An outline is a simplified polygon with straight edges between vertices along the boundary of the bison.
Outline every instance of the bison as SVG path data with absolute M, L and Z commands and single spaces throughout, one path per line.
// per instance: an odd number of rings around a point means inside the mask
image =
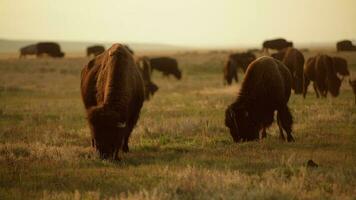
M 355 105 L 356 103 L 356 80 L 351 81 L 351 79 L 349 79 L 349 83 L 352 89 L 355 96 Z
M 24 47 L 20 49 L 20 57 L 24 57 L 27 55 L 35 55 L 38 57 L 42 57 L 45 55 L 52 57 L 56 57 L 59 58 L 64 57 L 65 54 L 62 52 L 61 51 L 59 44 L 54 42 L 41 42 L 39 43 L 27 46 Z
M 353 43 L 349 40 L 344 40 L 337 42 L 336 47 L 338 52 L 339 51 L 356 51 L 356 46 L 352 44 Z
M 295 94 L 302 94 L 303 92 L 303 70 L 305 59 L 304 60 L 304 55 L 298 50 L 294 48 L 290 47 L 287 48 L 282 50 L 277 53 L 276 53 L 271 56 L 283 62 L 287 67 L 290 71 L 292 76 L 293 81 L 292 84 L 292 90 L 293 88 Z
M 225 112 L 225 124 L 230 130 L 230 134 L 235 142 L 256 140 L 259 139 L 259 133 L 261 132 L 262 138 L 266 137 L 266 128 L 272 124 L 274 117 L 274 112 L 277 111 L 277 120 L 280 132 L 280 138 L 284 140 L 283 128 L 286 132 L 288 142 L 294 141 L 292 134 L 292 130 L 293 118 L 290 112 L 287 104 L 289 100 L 291 93 L 292 76 L 286 66 L 280 61 L 271 57 L 264 56 L 257 59 L 248 66 L 247 71 L 237 98 L 235 102 L 228 107 Z
M 87 52 L 87 57 L 92 56 L 90 55 L 96 56 L 104 52 L 105 51 L 105 47 L 101 45 L 95 45 L 87 47 L 86 54 Z
M 319 54 L 318 56 L 312 57 L 308 59 L 304 68 L 304 78 L 303 97 L 305 98 L 310 81 L 313 81 L 313 86 L 318 99 L 320 94 L 322 97 L 326 97 L 329 91 L 333 97 L 338 97 L 341 84 L 341 80 L 337 76 L 336 70 L 333 65 L 333 58 L 327 55 Z
M 178 67 L 178 63 L 176 59 L 168 57 L 157 57 L 155 58 L 150 58 L 150 63 L 152 68 L 152 72 L 155 70 L 160 71 L 162 72 L 164 76 L 168 76 L 171 74 L 176 77 L 176 79 L 180 80 L 182 77 L 182 73 L 180 69 Z
M 238 68 L 242 69 L 243 72 L 245 72 L 247 68 L 247 67 L 252 61 L 256 59 L 256 56 L 253 54 L 249 52 L 245 52 L 247 53 L 238 53 L 230 54 L 224 68 L 224 83 L 226 83 L 229 85 L 231 85 L 233 79 L 235 79 L 236 82 L 238 82 Z
M 133 57 L 129 50 L 121 44 L 114 44 L 107 50 L 93 59 L 82 69 L 81 78 L 81 89 L 82 99 L 87 113 L 87 117 L 91 131 L 92 137 L 92 146 L 96 148 L 99 153 L 101 158 L 106 159 L 119 159 L 118 155 L 120 150 L 127 152 L 129 151 L 128 143 L 130 135 L 136 123 L 137 123 L 144 99 L 144 84 L 139 69 L 136 65 Z
M 145 99 L 148 100 L 153 96 L 155 92 L 157 92 L 159 88 L 158 87 L 151 79 L 151 66 L 149 60 L 149 58 L 145 56 L 141 57 L 138 57 L 136 61 L 137 65 L 140 69 L 141 74 L 144 81 L 145 87 Z
M 263 46 L 262 44 L 264 50 L 272 49 L 277 50 L 281 50 L 288 47 L 293 47 L 293 43 L 286 40 L 282 38 L 276 38 L 278 39 L 267 40 L 263 42 Z

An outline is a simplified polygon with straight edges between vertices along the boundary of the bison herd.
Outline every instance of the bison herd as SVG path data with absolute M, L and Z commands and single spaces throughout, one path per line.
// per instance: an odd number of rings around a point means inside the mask
M 287 105 L 292 92 L 297 95 L 302 95 L 306 97 L 308 86 L 312 82 L 317 97 L 326 97 L 328 93 L 335 97 L 339 95 L 340 87 L 343 79 L 350 74 L 347 67 L 347 61 L 340 57 L 334 57 L 324 54 L 319 54 L 306 60 L 302 52 L 294 47 L 292 42 L 282 39 L 263 42 L 264 52 L 268 54 L 268 49 L 278 50 L 269 56 L 264 56 L 257 58 L 253 52 L 233 53 L 228 56 L 223 72 L 224 84 L 231 85 L 233 80 L 238 81 L 238 70 L 244 71 L 245 75 L 236 99 L 225 111 L 225 125 L 229 130 L 234 142 L 258 140 L 267 136 L 266 129 L 274 122 L 275 111 L 281 139 L 290 142 L 295 141 L 292 132 L 293 117 Z M 128 46 L 123 44 L 114 44 L 107 50 L 102 46 L 92 46 L 87 48 L 87 56 L 95 55 L 83 68 L 81 74 L 81 92 L 92 137 L 92 145 L 98 152 L 102 159 L 120 160 L 119 152 L 128 152 L 130 135 L 139 118 L 140 112 L 145 100 L 149 100 L 160 89 L 152 80 L 152 71 L 160 71 L 165 76 L 173 76 L 180 81 L 182 73 L 178 66 L 177 60 L 169 57 L 162 57 L 150 58 L 146 56 L 136 56 Z M 59 46 L 54 43 L 39 43 L 21 49 L 21 56 L 32 54 L 39 56 L 45 52 L 49 55 L 56 57 L 61 57 L 65 54 L 61 52 Z M 356 80 L 348 82 L 356 95 Z

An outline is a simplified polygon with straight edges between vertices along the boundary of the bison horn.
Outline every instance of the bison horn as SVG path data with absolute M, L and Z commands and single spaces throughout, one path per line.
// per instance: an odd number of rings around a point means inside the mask
M 118 128 L 125 128 L 126 126 L 126 122 L 118 122 L 117 125 Z

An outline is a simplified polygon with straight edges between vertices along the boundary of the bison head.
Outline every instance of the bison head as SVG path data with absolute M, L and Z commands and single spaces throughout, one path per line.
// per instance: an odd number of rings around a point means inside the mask
M 117 155 L 118 151 L 121 147 L 123 142 L 122 134 L 119 132 L 123 132 L 126 127 L 126 123 L 121 121 L 118 113 L 111 110 L 107 108 L 101 106 L 97 106 L 99 107 L 94 107 L 88 110 L 88 118 L 92 133 L 92 137 L 93 141 L 95 147 L 99 153 L 101 158 L 106 159 L 117 159 Z
M 174 71 L 174 75 L 179 81 L 182 77 L 182 72 L 178 69 L 177 69 Z
M 337 76 L 333 77 L 335 76 L 331 77 L 329 77 L 327 81 L 327 84 L 328 90 L 331 94 L 332 96 L 337 97 L 339 95 L 341 83 L 341 81 Z
M 259 128 L 253 122 L 253 118 L 247 110 L 243 108 L 240 108 L 234 109 L 233 106 L 230 106 L 226 109 L 225 114 L 225 125 L 230 129 L 230 133 L 233 138 L 235 142 L 255 140 L 259 138 Z

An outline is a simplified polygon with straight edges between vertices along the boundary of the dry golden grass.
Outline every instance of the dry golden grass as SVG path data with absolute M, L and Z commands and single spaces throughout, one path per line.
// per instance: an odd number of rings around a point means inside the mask
M 100 160 L 90 144 L 90 136 L 79 91 L 80 71 L 88 58 L 45 59 L 0 59 L 0 199 L 354 199 L 356 195 L 356 145 L 356 107 L 351 89 L 345 81 L 342 86 L 341 94 L 338 98 L 316 99 L 314 92 L 310 89 L 306 100 L 299 96 L 292 95 L 289 104 L 295 120 L 294 127 L 295 143 L 286 143 L 278 140 L 278 130 L 275 124 L 268 130 L 268 138 L 262 141 L 238 144 L 234 144 L 224 124 L 224 110 L 236 97 L 240 84 L 227 87 L 222 84 L 222 67 L 227 54 L 221 53 L 214 54 L 209 53 L 179 54 L 174 55 L 178 60 L 183 71 L 183 78 L 180 82 L 172 78 L 164 78 L 155 71 L 153 79 L 161 87 L 151 101 L 145 103 L 139 121 L 130 141 L 131 152 L 125 155 L 123 161 L 116 163 Z M 340 55 L 348 59 L 353 75 L 356 70 L 356 54 L 328 52 L 334 55 Z M 311 169 L 304 167 L 310 158 L 319 164 L 319 168 Z M 308 52 L 307 57 L 318 52 Z

